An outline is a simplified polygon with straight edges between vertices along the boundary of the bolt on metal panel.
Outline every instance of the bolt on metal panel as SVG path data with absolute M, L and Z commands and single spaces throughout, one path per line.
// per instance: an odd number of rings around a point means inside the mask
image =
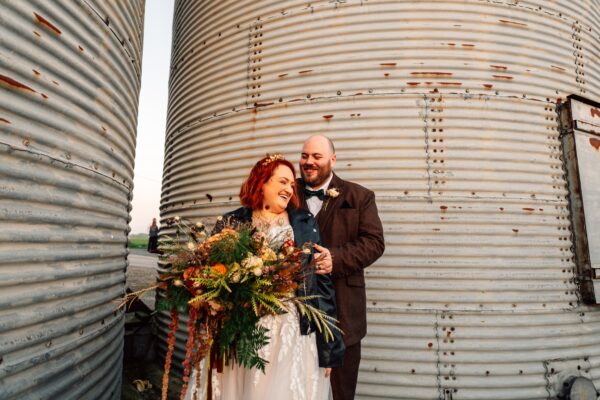
M 572 244 L 568 197 L 556 109 L 571 93 L 597 100 L 600 96 L 599 64 L 600 4 L 596 1 L 382 1 L 342 1 L 288 2 L 264 1 L 176 3 L 161 217 L 212 218 L 238 206 L 238 189 L 254 162 L 267 152 L 281 152 L 297 163 L 302 142 L 311 134 L 324 133 L 336 142 L 338 175 L 374 189 L 386 236 L 385 255 L 366 270 L 369 332 L 364 342 L 357 397 L 361 399 L 547 399 L 553 392 L 557 373 L 586 375 L 600 388 L 598 341 L 599 311 L 581 303 Z M 165 314 L 160 322 L 162 340 L 166 342 L 168 319 Z M 179 341 L 186 337 L 181 327 Z
M 0 273 L 0 398 L 5 399 L 116 399 L 120 398 L 123 333 L 123 313 L 116 311 L 116 302 L 124 293 L 129 214 L 132 187 L 138 100 L 140 81 L 144 2 L 52 1 L 7 1 L 0 5 L 0 35 L 2 42 L 0 63 Z

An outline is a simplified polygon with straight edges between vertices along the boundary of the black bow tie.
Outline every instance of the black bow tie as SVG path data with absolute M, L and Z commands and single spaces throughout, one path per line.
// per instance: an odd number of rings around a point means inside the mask
M 325 193 L 323 189 L 322 189 L 315 191 L 305 188 L 304 191 L 304 192 L 306 199 L 310 199 L 309 198 L 314 196 L 318 197 L 321 201 L 323 201 L 325 197 Z

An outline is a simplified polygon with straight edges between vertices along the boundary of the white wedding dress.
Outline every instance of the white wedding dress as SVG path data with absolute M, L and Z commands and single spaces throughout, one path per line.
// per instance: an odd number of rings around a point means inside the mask
M 212 376 L 213 400 L 325 400 L 329 398 L 330 388 L 329 378 L 325 378 L 325 368 L 319 368 L 315 333 L 308 335 L 300 335 L 298 311 L 294 307 L 291 313 L 273 316 L 266 316 L 260 319 L 259 323 L 269 329 L 269 343 L 259 351 L 259 355 L 268 362 L 264 373 L 256 369 L 247 369 L 234 365 L 225 366 L 222 374 L 214 371 Z M 202 383 L 198 388 L 195 383 L 198 371 L 193 370 L 190 378 L 185 400 L 195 399 L 206 400 L 206 366 L 204 362 L 200 372 Z M 272 227 L 268 237 L 275 238 L 293 238 L 293 231 L 290 225 Z

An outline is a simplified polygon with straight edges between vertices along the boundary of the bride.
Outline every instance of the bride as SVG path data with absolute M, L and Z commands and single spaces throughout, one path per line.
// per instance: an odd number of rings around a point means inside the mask
M 340 367 L 344 353 L 344 346 L 340 331 L 333 329 L 334 339 L 327 342 L 313 323 L 293 308 L 290 312 L 279 315 L 262 317 L 259 323 L 269 329 L 269 343 L 258 352 L 268 363 L 264 373 L 256 369 L 245 369 L 236 364 L 225 366 L 222 374 L 214 372 L 212 378 L 213 400 L 326 400 L 329 395 L 329 377 L 332 367 Z M 319 246 L 319 232 L 314 218 L 308 211 L 300 209 L 295 186 L 295 167 L 280 154 L 263 157 L 256 163 L 240 190 L 240 199 L 243 207 L 225 214 L 214 230 L 218 231 L 227 226 L 250 222 L 272 240 L 283 241 L 293 239 L 297 247 L 307 243 L 315 243 L 314 250 L 304 266 L 314 265 L 313 272 L 307 274 L 296 295 L 317 295 L 312 304 L 332 317 L 336 317 L 335 294 L 330 276 L 322 271 L 331 268 L 331 255 L 327 249 Z M 198 387 L 193 383 L 188 390 L 185 399 L 205 399 L 207 387 Z M 195 379 L 198 372 L 194 370 L 189 382 L 205 382 L 205 378 Z

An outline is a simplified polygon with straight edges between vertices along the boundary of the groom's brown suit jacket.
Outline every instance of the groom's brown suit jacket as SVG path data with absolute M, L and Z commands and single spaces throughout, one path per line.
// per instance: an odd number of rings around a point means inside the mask
M 332 278 L 336 293 L 337 311 L 346 346 L 350 346 L 359 342 L 366 334 L 366 299 L 364 269 L 370 265 L 382 255 L 385 247 L 382 225 L 378 213 L 373 192 L 357 184 L 343 180 L 334 174 L 328 188 L 335 188 L 340 194 L 336 197 L 326 197 L 321 210 L 316 217 L 324 246 L 330 250 L 333 260 Z M 298 192 L 302 206 L 307 209 L 304 193 L 304 182 L 298 180 Z

